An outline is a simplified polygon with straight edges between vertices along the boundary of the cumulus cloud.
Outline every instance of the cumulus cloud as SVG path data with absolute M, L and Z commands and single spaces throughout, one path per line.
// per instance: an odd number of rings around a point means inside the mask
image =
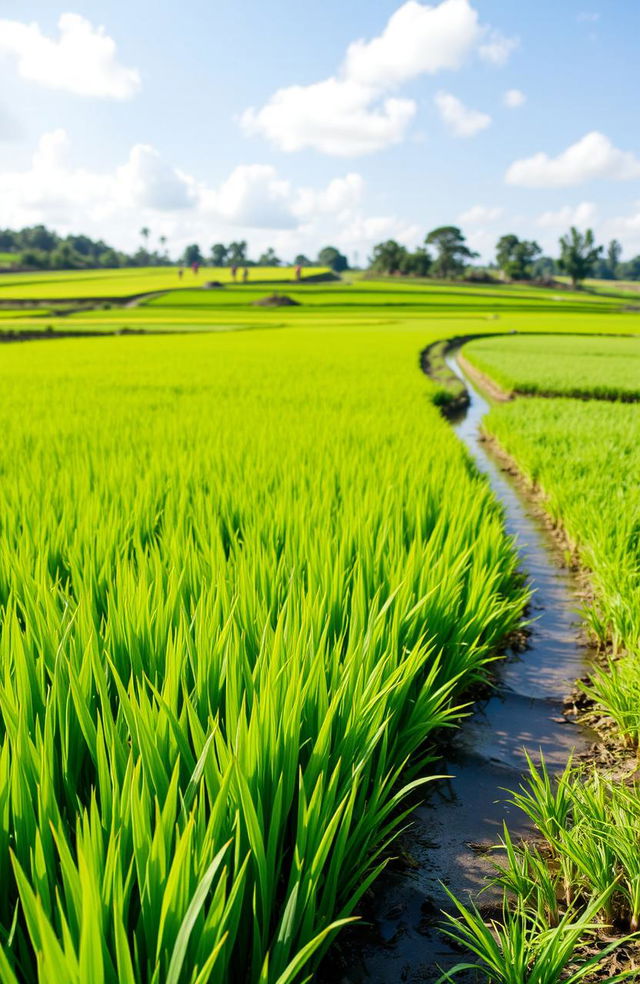
M 608 240 L 615 238 L 621 241 L 627 256 L 640 254 L 640 201 L 636 201 L 629 212 L 623 216 L 617 216 L 604 223 L 601 230 L 603 238 Z
M 504 210 L 500 207 L 491 207 L 480 204 L 477 204 L 459 214 L 458 221 L 464 224 L 483 224 L 495 222 L 502 217 Z
M 273 166 L 262 164 L 239 164 L 218 184 L 204 182 L 165 161 L 155 148 L 141 143 L 132 147 L 125 161 L 112 169 L 90 170 L 75 165 L 67 132 L 58 129 L 42 135 L 29 165 L 20 171 L 0 172 L 0 212 L 6 225 L 17 227 L 42 222 L 65 234 L 80 229 L 127 249 L 137 248 L 139 225 L 143 222 L 157 235 L 167 235 L 173 253 L 196 240 L 206 249 L 212 241 L 243 237 L 249 239 L 254 252 L 272 245 L 284 256 L 291 257 L 300 251 L 315 254 L 319 245 L 331 241 L 351 255 L 357 250 L 363 256 L 379 238 L 396 237 L 402 241 L 418 239 L 418 229 L 396 216 L 369 216 L 364 209 L 365 185 L 362 175 L 352 171 L 318 186 L 297 185 L 281 176 Z
M 510 56 L 519 45 L 519 39 L 506 37 L 498 31 L 494 30 L 485 31 L 485 40 L 480 44 L 478 49 L 480 57 L 487 62 L 499 66 L 505 65 Z
M 640 159 L 631 152 L 617 149 L 609 138 L 597 131 L 592 131 L 557 156 L 552 158 L 546 153 L 540 152 L 526 159 L 516 161 L 507 169 L 506 180 L 509 184 L 532 188 L 569 187 L 600 178 L 619 180 L 630 180 L 640 178 Z
M 450 132 L 455 136 L 465 138 L 474 136 L 489 126 L 492 121 L 488 114 L 468 108 L 456 97 L 450 93 L 441 90 L 434 96 L 434 101 L 442 119 Z
M 151 146 L 139 144 L 131 149 L 127 162 L 116 170 L 114 191 L 120 200 L 131 206 L 169 211 L 187 208 L 193 203 L 196 192 L 193 180 L 165 162 L 157 150 Z
M 520 89 L 509 89 L 504 93 L 503 102 L 506 107 L 513 109 L 521 107 L 526 102 L 526 96 Z
M 102 27 L 95 27 L 82 15 L 63 12 L 58 21 L 59 37 L 52 38 L 45 35 L 38 24 L 0 18 L 0 54 L 16 57 L 18 73 L 22 78 L 50 88 L 64 90 L 78 95 L 122 100 L 132 97 L 140 88 L 140 78 L 138 70 L 121 65 L 118 60 L 116 43 Z
M 563 229 L 572 226 L 580 228 L 585 228 L 593 224 L 597 214 L 596 205 L 592 202 L 583 202 L 575 206 L 567 205 L 557 210 L 546 211 L 537 216 L 536 223 L 540 228 Z
M 334 77 L 308 86 L 291 86 L 277 91 L 261 110 L 248 109 L 242 114 L 241 124 L 246 133 L 262 135 L 281 149 L 289 152 L 312 148 L 334 156 L 354 156 L 369 153 L 400 142 L 417 109 L 413 100 L 391 97 L 374 102 L 379 94 L 370 87 L 354 81 Z
M 391 17 L 382 33 L 370 41 L 358 40 L 349 46 L 343 70 L 346 78 L 367 85 L 385 88 L 405 82 L 422 74 L 434 74 L 444 69 L 455 69 L 460 67 L 478 40 L 481 32 L 477 13 L 466 0 L 444 0 L 435 7 L 408 0 Z
M 337 73 L 324 80 L 307 85 L 293 85 L 277 90 L 262 108 L 248 108 L 239 119 L 246 134 L 263 136 L 282 150 L 291 152 L 309 148 L 337 156 L 350 156 L 373 152 L 400 142 L 416 112 L 416 101 L 389 94 L 399 86 L 422 75 L 460 68 L 475 50 L 484 59 L 500 65 L 517 43 L 480 24 L 477 12 L 468 0 L 443 0 L 435 6 L 408 0 L 393 13 L 382 32 L 371 40 L 360 39 L 349 45 L 341 67 Z

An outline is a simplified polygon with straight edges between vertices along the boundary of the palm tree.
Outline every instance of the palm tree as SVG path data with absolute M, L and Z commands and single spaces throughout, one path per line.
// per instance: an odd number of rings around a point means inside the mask
M 149 261 L 148 243 L 150 232 L 149 228 L 145 226 L 140 229 L 140 234 L 144 241 L 144 245 L 143 250 L 145 255 L 144 257 L 144 261 L 147 265 Z

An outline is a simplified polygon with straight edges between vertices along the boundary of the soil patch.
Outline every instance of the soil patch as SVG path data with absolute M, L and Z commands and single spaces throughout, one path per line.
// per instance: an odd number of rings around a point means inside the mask
M 277 292 L 257 300 L 253 302 L 254 306 L 274 308 L 284 307 L 299 306 L 300 302 L 295 300 L 287 295 L 279 294 Z

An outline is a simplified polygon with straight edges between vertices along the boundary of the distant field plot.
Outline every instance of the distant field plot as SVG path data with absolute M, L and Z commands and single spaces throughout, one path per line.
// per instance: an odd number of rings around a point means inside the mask
M 201 285 L 208 281 L 232 282 L 231 269 L 225 268 L 201 267 L 196 277 L 189 267 L 185 269 L 181 280 L 176 267 L 158 267 L 154 268 L 129 268 L 113 270 L 62 271 L 0 274 L 0 300 L 27 299 L 64 299 L 133 297 L 140 294 Z M 295 282 L 294 270 L 289 267 L 250 267 L 249 280 Z M 329 273 L 327 268 L 309 267 L 303 269 L 303 278 Z
M 58 317 L 50 311 L 4 312 L 0 330 L 42 330 L 50 326 L 54 332 L 143 330 L 148 331 L 201 331 L 239 329 L 297 328 L 372 331 L 421 332 L 415 352 L 435 339 L 471 333 L 543 332 L 640 332 L 640 313 L 620 313 L 622 301 L 566 291 L 559 302 L 553 292 L 537 288 L 505 285 L 428 284 L 424 282 L 349 280 L 341 282 L 294 284 L 229 285 L 212 289 L 188 287 L 159 292 L 132 305 L 105 300 L 72 314 Z M 262 307 L 254 302 L 276 292 L 297 301 L 293 307 Z
M 505 391 L 531 395 L 556 395 L 613 399 L 640 399 L 640 338 L 588 337 L 573 335 L 543 336 L 523 335 L 481 339 L 468 343 L 463 350 L 463 355 L 472 365 L 495 381 Z M 625 325 L 619 322 L 620 331 Z

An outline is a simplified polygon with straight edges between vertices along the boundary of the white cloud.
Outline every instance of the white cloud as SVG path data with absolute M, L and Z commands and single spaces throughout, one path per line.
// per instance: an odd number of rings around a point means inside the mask
M 482 59 L 497 66 L 501 66 L 507 63 L 510 56 L 519 46 L 519 39 L 506 37 L 496 30 L 490 30 L 486 32 L 486 39 L 478 48 L 479 54 Z
M 127 162 L 116 170 L 115 184 L 118 197 L 125 203 L 137 207 L 157 209 L 169 211 L 187 208 L 193 203 L 195 192 L 192 180 L 163 161 L 157 150 L 150 146 L 139 144 L 132 148 Z
M 538 153 L 529 158 L 514 162 L 506 172 L 507 183 L 524 187 L 539 188 L 567 187 L 580 184 L 597 178 L 607 178 L 617 180 L 628 180 L 640 178 L 640 159 L 631 152 L 617 149 L 605 134 L 593 130 L 554 158 L 543 152 Z
M 491 207 L 477 204 L 459 214 L 458 221 L 464 224 L 478 224 L 493 223 L 502 217 L 504 210 L 500 207 Z
M 6 109 L 1 103 L 0 105 L 0 141 L 7 141 L 14 140 L 22 134 L 22 128 L 15 117 L 10 113 Z
M 422 74 L 434 74 L 444 69 L 455 69 L 461 66 L 480 37 L 481 31 L 477 13 L 467 0 L 444 0 L 436 6 L 424 5 L 413 0 L 407 0 L 391 17 L 382 33 L 370 41 L 359 40 L 349 45 L 343 69 L 345 78 L 377 88 L 387 88 L 405 82 Z
M 291 209 L 292 188 L 289 182 L 280 178 L 273 166 L 259 164 L 237 165 L 229 176 L 218 188 L 210 189 L 202 186 L 200 193 L 200 205 L 205 211 L 218 216 L 230 224 L 256 228 L 284 229 L 293 227 L 297 224 Z
M 509 89 L 504 93 L 503 102 L 506 107 L 513 109 L 521 107 L 526 102 L 526 96 L 520 89 Z
M 640 200 L 632 206 L 634 210 L 623 216 L 614 217 L 603 224 L 601 230 L 603 238 L 607 240 L 614 238 L 621 240 L 626 258 L 640 254 Z
M 360 174 L 352 172 L 343 177 L 333 179 L 326 188 L 318 190 L 310 188 L 301 188 L 298 192 L 292 208 L 295 215 L 302 219 L 319 213 L 326 214 L 342 215 L 348 213 L 360 203 L 364 189 L 364 180 Z
M 123 66 L 118 62 L 116 44 L 103 27 L 95 27 L 82 15 L 63 12 L 58 21 L 59 35 L 57 39 L 47 37 L 36 22 L 28 23 L 5 19 L 0 19 L 0 54 L 16 56 L 18 72 L 21 77 L 50 88 L 63 90 L 83 96 L 119 99 L 128 99 L 140 89 L 140 77 L 137 70 Z
M 598 12 L 581 11 L 577 16 L 578 22 L 589 23 L 595 23 L 600 20 L 600 13 Z
M 241 123 L 246 133 L 262 135 L 281 149 L 289 152 L 312 148 L 334 156 L 355 156 L 384 148 L 400 141 L 416 111 L 414 100 L 395 98 L 377 99 L 377 92 L 370 87 L 357 82 L 333 77 L 308 86 L 291 86 L 277 91 L 267 104 L 259 110 L 249 109 L 242 114 Z
M 451 94 L 441 90 L 434 96 L 434 101 L 442 119 L 451 133 L 458 137 L 472 137 L 488 127 L 492 121 L 488 114 L 466 107 L 458 98 Z
M 536 223 L 540 228 L 559 229 L 565 229 L 571 226 L 575 226 L 579 228 L 585 228 L 593 224 L 597 214 L 597 206 L 592 202 L 583 202 L 575 206 L 565 206 L 558 210 L 545 211 L 538 216 Z
M 273 244 L 283 257 L 291 257 L 301 251 L 315 255 L 319 247 L 330 241 L 351 255 L 357 250 L 363 256 L 379 238 L 395 237 L 415 244 L 420 230 L 396 216 L 369 216 L 364 209 L 365 184 L 361 175 L 353 171 L 315 187 L 297 185 L 279 175 L 273 166 L 261 164 L 238 165 L 225 179 L 214 185 L 200 180 L 165 161 L 153 146 L 134 145 L 123 163 L 110 169 L 92 171 L 73 164 L 69 137 L 63 129 L 42 135 L 28 168 L 0 174 L 0 213 L 11 228 L 42 222 L 64 233 L 81 231 L 105 239 L 124 249 L 135 249 L 139 244 L 138 230 L 143 223 L 152 229 L 153 236 L 166 235 L 174 255 L 189 242 L 199 242 L 205 250 L 216 240 L 247 238 L 254 254 Z
M 443 0 L 435 6 L 408 0 L 392 14 L 381 34 L 370 40 L 360 39 L 349 45 L 341 69 L 329 78 L 307 85 L 293 85 L 277 90 L 261 108 L 249 108 L 239 117 L 246 134 L 263 136 L 282 150 L 290 152 L 310 148 L 338 156 L 350 156 L 372 152 L 397 143 L 403 139 L 417 108 L 414 100 L 390 95 L 398 86 L 422 75 L 460 68 L 473 52 L 496 64 L 503 63 L 516 43 L 480 23 L 477 12 L 468 0 Z

